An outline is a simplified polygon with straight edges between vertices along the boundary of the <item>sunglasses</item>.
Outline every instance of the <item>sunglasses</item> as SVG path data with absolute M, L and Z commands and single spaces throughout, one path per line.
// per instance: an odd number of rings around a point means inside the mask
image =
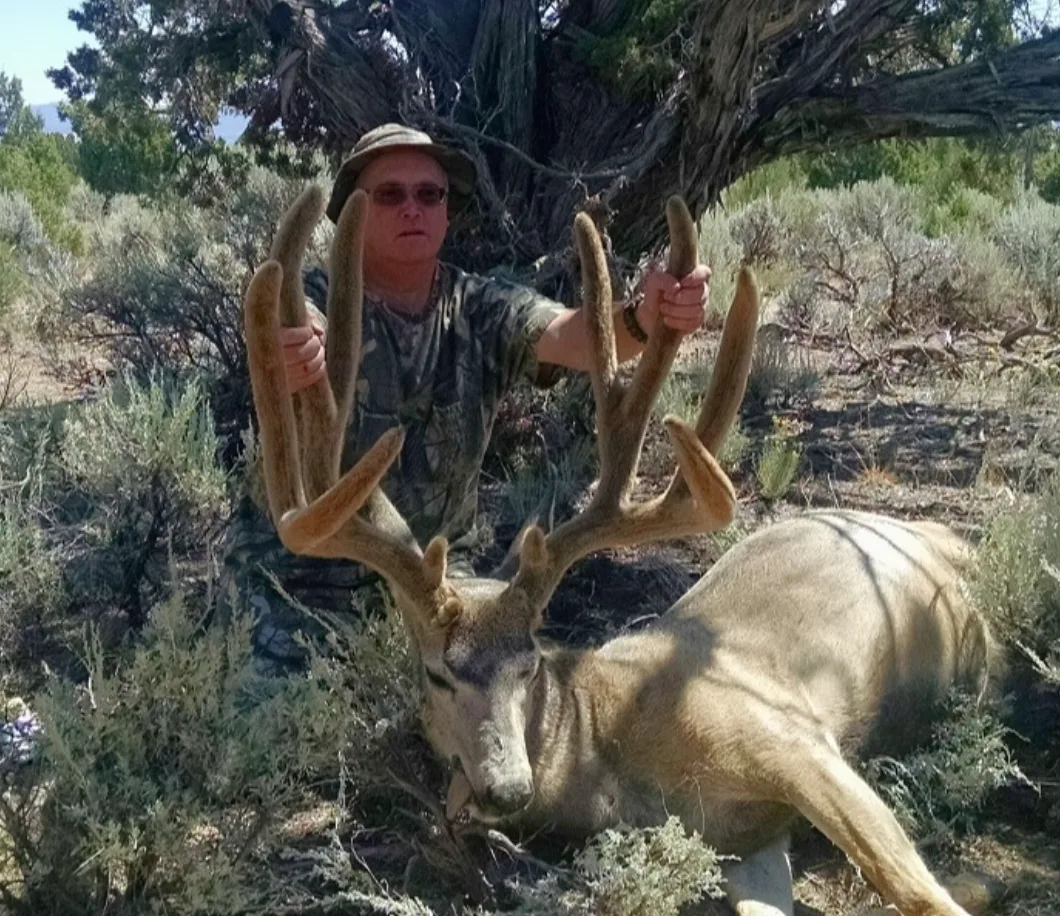
M 383 207 L 397 207 L 406 203 L 410 193 L 419 205 L 425 208 L 431 208 L 441 205 L 447 198 L 447 188 L 433 183 L 425 182 L 410 187 L 397 183 L 382 183 L 370 191 L 373 204 Z

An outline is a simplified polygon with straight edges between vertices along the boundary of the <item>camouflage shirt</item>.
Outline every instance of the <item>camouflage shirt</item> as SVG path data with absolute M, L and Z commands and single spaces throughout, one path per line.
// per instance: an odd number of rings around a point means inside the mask
M 501 400 L 521 379 L 547 386 L 558 376 L 557 367 L 538 365 L 534 352 L 539 336 L 564 307 L 524 286 L 470 274 L 444 263 L 439 266 L 428 309 L 416 317 L 394 311 L 383 302 L 365 296 L 362 333 L 363 340 L 355 406 L 350 420 L 344 466 L 349 467 L 386 431 L 400 424 L 407 430 L 403 450 L 382 484 L 385 492 L 405 518 L 421 546 L 439 532 L 458 545 L 474 537 L 480 470 Z M 261 503 L 262 486 L 255 486 L 256 497 L 246 499 L 229 526 L 225 563 L 228 568 L 259 565 L 273 573 L 292 594 L 309 604 L 331 605 L 326 593 L 335 588 L 353 588 L 370 578 L 359 564 L 292 556 L 282 548 Z M 316 269 L 305 276 L 306 293 L 312 304 L 325 302 L 326 274 Z

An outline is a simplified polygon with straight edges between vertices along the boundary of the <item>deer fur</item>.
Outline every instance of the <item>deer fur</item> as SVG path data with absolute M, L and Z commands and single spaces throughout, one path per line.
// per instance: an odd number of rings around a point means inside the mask
M 933 705 L 956 683 L 983 684 L 987 667 L 989 633 L 961 595 L 960 575 L 969 547 L 947 528 L 857 512 L 814 512 L 765 528 L 736 546 L 654 624 L 588 651 L 546 644 L 537 636 L 550 595 L 571 563 L 595 550 L 717 530 L 730 522 L 737 504 L 732 484 L 713 458 L 735 417 L 745 389 L 758 313 L 758 294 L 750 272 L 741 273 L 708 392 L 695 427 L 667 416 L 678 468 L 666 493 L 644 503 L 630 500 L 650 408 L 675 356 L 679 335 L 661 326 L 654 331 L 630 383 L 618 378 L 606 262 L 596 229 L 583 213 L 574 221 L 593 356 L 592 377 L 599 435 L 600 479 L 588 508 L 547 535 L 532 522 L 521 532 L 510 561 L 495 577 L 451 580 L 446 576 L 447 542 L 437 537 L 422 551 L 378 485 L 402 447 L 400 429 L 385 435 L 340 478 L 339 458 L 358 362 L 364 198 L 358 191 L 347 202 L 336 231 L 329 289 L 328 377 L 292 399 L 286 390 L 277 331 L 305 320 L 298 278 L 305 243 L 324 206 L 320 189 L 310 188 L 292 208 L 279 229 L 272 259 L 259 269 L 246 293 L 246 336 L 270 507 L 281 540 L 295 553 L 360 560 L 383 575 L 401 612 L 424 674 L 424 730 L 439 757 L 457 765 L 447 799 L 448 815 L 585 836 L 618 823 L 654 826 L 673 813 L 719 851 L 740 857 L 724 867 L 729 901 L 741 916 L 791 916 L 793 904 L 785 837 L 794 818 L 803 814 L 842 848 L 888 901 L 908 916 L 966 914 L 930 873 L 889 809 L 847 762 L 846 756 L 878 747 L 894 754 L 927 721 Z M 670 272 L 682 276 L 695 264 L 695 237 L 690 215 L 679 199 L 666 206 L 671 230 Z

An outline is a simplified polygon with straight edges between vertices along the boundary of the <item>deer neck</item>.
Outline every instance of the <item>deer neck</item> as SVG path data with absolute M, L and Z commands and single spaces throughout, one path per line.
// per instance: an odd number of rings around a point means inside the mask
M 527 750 L 534 774 L 536 799 L 526 817 L 529 826 L 557 828 L 566 833 L 588 835 L 622 821 L 653 822 L 658 816 L 640 796 L 636 775 L 623 765 L 618 752 L 625 741 L 622 732 L 633 692 L 623 680 L 620 667 L 599 651 L 547 646 L 544 652 L 541 671 L 531 695 L 527 718 Z

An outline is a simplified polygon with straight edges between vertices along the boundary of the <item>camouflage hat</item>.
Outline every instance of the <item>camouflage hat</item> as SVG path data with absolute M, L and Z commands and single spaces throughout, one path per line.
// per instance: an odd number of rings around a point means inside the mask
M 337 223 L 344 204 L 355 188 L 358 176 L 368 163 L 383 153 L 403 148 L 416 149 L 434 158 L 446 172 L 449 183 L 449 212 L 454 215 L 465 208 L 473 196 L 476 180 L 476 171 L 473 161 L 463 152 L 434 142 L 427 133 L 398 124 L 388 123 L 368 131 L 360 138 L 339 170 L 326 211 L 328 218 Z

